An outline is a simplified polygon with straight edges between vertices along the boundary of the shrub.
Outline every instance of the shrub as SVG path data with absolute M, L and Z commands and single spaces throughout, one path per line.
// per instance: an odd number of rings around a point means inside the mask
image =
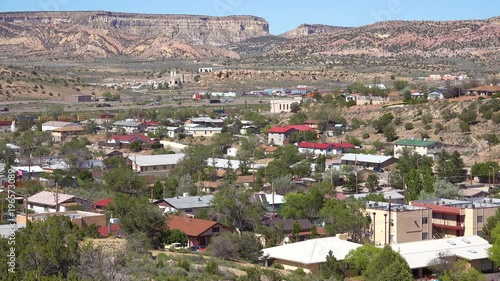
M 370 137 L 369 133 L 363 133 L 362 138 L 364 139 L 368 139 Z
M 190 269 L 190 262 L 188 260 L 182 259 L 178 261 L 178 266 L 182 268 L 187 271 L 191 270 Z
M 404 126 L 406 130 L 413 130 L 414 128 L 414 127 L 413 123 L 409 122 L 408 124 L 407 122 Z
M 424 125 L 424 129 L 427 130 L 433 129 L 431 128 L 433 127 L 429 124 L 425 124 L 427 125 Z
M 285 269 L 283 265 L 279 263 L 274 263 L 273 266 L 273 268 L 283 270 Z
M 207 264 L 205 271 L 213 275 L 217 275 L 218 273 L 218 265 L 216 261 L 212 259 Z

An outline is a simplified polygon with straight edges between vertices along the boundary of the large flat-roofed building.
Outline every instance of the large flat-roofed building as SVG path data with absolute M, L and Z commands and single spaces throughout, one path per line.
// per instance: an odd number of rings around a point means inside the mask
M 302 102 L 302 98 L 301 97 L 297 97 L 293 99 L 283 99 L 271 100 L 270 103 L 271 108 L 269 112 L 277 114 L 284 112 L 291 112 L 292 108 L 292 104 L 296 103 L 300 104 Z
M 490 198 L 474 198 L 462 200 L 438 199 L 413 201 L 410 205 L 424 207 L 432 209 L 432 223 L 434 231 L 433 234 L 435 238 L 449 238 L 461 236 L 482 235 L 482 229 L 488 218 L 494 215 L 496 211 L 500 206 L 500 199 Z
M 391 156 L 374 155 L 362 154 L 344 154 L 341 158 L 342 164 L 346 165 L 350 165 L 361 166 L 367 168 L 384 168 L 396 162 L 396 159 Z
M 366 212 L 371 218 L 371 225 L 372 241 L 377 245 L 383 245 L 391 243 L 399 243 L 428 240 L 432 238 L 432 223 L 431 225 L 432 211 L 430 208 L 400 204 L 390 204 L 386 202 L 380 202 L 366 201 Z
M 425 269 L 427 269 L 440 258 L 457 258 L 469 262 L 470 266 L 483 273 L 489 273 L 497 271 L 492 262 L 488 256 L 488 249 L 492 246 L 485 240 L 478 236 L 466 236 L 464 237 L 450 238 L 404 243 L 391 244 L 392 249 L 400 254 L 407 262 L 415 277 L 420 278 L 424 276 Z
M 405 140 L 401 140 L 394 143 L 394 158 L 399 159 L 402 155 L 404 148 L 414 153 L 424 156 L 428 156 L 430 151 L 438 149 L 442 147 L 441 143 L 435 141 L 423 140 L 411 140 L 407 139 Z
M 165 154 L 161 155 L 136 155 L 127 157 L 131 165 L 133 170 L 137 172 L 153 172 L 170 171 L 184 158 L 185 154 Z

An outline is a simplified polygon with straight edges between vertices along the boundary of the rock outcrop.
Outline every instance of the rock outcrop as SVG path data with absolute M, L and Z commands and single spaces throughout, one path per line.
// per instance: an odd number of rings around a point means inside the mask
M 29 57 L 67 58 L 106 57 L 120 55 L 129 55 L 144 58 L 154 58 L 177 57 L 196 58 L 208 56 L 237 57 L 235 53 L 219 47 L 252 38 L 269 35 L 269 25 L 264 19 L 251 16 L 210 17 L 206 16 L 135 14 L 105 12 L 40 12 L 0 13 L 0 53 L 7 57 Z

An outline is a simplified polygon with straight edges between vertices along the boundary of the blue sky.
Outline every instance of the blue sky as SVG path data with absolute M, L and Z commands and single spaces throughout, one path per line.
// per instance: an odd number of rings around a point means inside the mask
M 306 1 L 290 0 L 138 0 L 26 0 L 0 0 L 0 11 L 4 12 L 15 11 L 68 11 L 99 10 L 123 12 L 167 14 L 189 14 L 218 16 L 237 15 L 253 15 L 265 18 L 270 24 L 270 32 L 275 35 L 294 28 L 303 23 L 316 23 L 343 26 L 359 26 L 383 20 L 443 20 L 466 19 L 484 19 L 500 15 L 500 0 L 480 0 L 470 1 L 460 0 L 450 1 L 428 0 L 351 0 L 347 1 L 325 0 L 310 0 Z

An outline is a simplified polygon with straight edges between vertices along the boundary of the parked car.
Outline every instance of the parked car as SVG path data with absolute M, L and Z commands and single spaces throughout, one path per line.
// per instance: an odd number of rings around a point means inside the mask
M 165 245 L 167 246 L 164 248 L 169 249 L 185 249 L 185 245 L 181 243 L 173 243 L 169 245 Z
M 203 252 L 207 249 L 205 247 L 199 246 L 193 246 L 189 248 L 191 251 L 196 252 Z

